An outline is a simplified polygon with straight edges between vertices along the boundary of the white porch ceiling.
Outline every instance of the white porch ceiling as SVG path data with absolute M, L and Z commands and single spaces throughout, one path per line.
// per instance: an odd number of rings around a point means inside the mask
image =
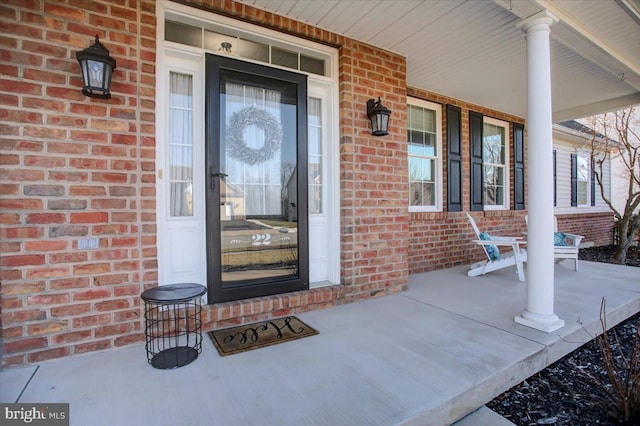
M 395 52 L 407 57 L 407 79 L 409 85 L 439 93 L 483 106 L 525 117 L 527 112 L 526 89 L 526 48 L 525 35 L 515 24 L 546 8 L 561 19 L 552 26 L 552 81 L 554 122 L 572 119 L 640 103 L 640 0 L 314 0 L 237 0 L 244 3 Z

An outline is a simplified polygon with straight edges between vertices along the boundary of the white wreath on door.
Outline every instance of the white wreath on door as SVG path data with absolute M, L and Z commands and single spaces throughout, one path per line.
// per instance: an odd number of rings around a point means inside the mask
M 227 129 L 227 140 L 226 145 L 227 153 L 233 158 L 250 165 L 262 163 L 271 159 L 278 151 L 282 142 L 283 134 L 281 125 L 274 115 L 267 111 L 254 106 L 250 106 L 236 112 L 231 117 Z M 264 143 L 262 147 L 258 149 L 248 146 L 244 138 L 244 130 L 250 125 L 256 126 L 264 131 L 265 135 Z

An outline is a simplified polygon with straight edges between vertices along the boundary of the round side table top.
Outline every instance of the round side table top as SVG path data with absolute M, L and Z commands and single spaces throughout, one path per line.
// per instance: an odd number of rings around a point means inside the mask
M 204 295 L 206 291 L 206 287 L 200 284 L 192 283 L 179 283 L 175 284 L 172 284 L 160 286 L 148 289 L 141 294 L 142 299 L 147 302 L 163 303 L 184 302 L 192 299 L 196 297 Z

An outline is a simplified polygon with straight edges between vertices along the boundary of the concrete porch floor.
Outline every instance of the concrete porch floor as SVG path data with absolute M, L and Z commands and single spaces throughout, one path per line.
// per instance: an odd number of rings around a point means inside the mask
M 477 410 L 492 398 L 580 346 L 599 330 L 599 309 L 601 297 L 606 297 L 609 327 L 640 311 L 640 268 L 585 262 L 580 263 L 580 272 L 574 272 L 572 262 L 565 261 L 555 266 L 556 313 L 567 325 L 549 334 L 516 324 L 513 319 L 526 306 L 526 284 L 519 281 L 511 268 L 474 278 L 467 277 L 465 266 L 410 276 L 409 289 L 404 293 L 297 315 L 321 333 L 316 336 L 222 358 L 205 335 L 202 354 L 193 364 L 174 370 L 156 370 L 147 364 L 144 345 L 133 345 L 119 349 L 46 362 L 36 366 L 6 369 L 0 373 L 0 402 L 70 402 L 70 425 L 447 425 Z M 478 421 L 463 420 L 460 424 L 497 424 L 484 410 L 476 414 Z

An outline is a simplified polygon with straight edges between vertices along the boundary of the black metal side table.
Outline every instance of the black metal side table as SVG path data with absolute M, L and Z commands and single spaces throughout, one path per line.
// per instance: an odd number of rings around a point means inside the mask
M 189 364 L 197 358 L 202 349 L 202 342 L 201 297 L 206 291 L 206 287 L 202 285 L 193 283 L 180 283 L 161 286 L 149 289 L 142 293 L 141 297 L 145 303 L 145 325 L 146 349 L 148 361 L 153 367 L 160 369 L 166 369 L 177 368 Z

